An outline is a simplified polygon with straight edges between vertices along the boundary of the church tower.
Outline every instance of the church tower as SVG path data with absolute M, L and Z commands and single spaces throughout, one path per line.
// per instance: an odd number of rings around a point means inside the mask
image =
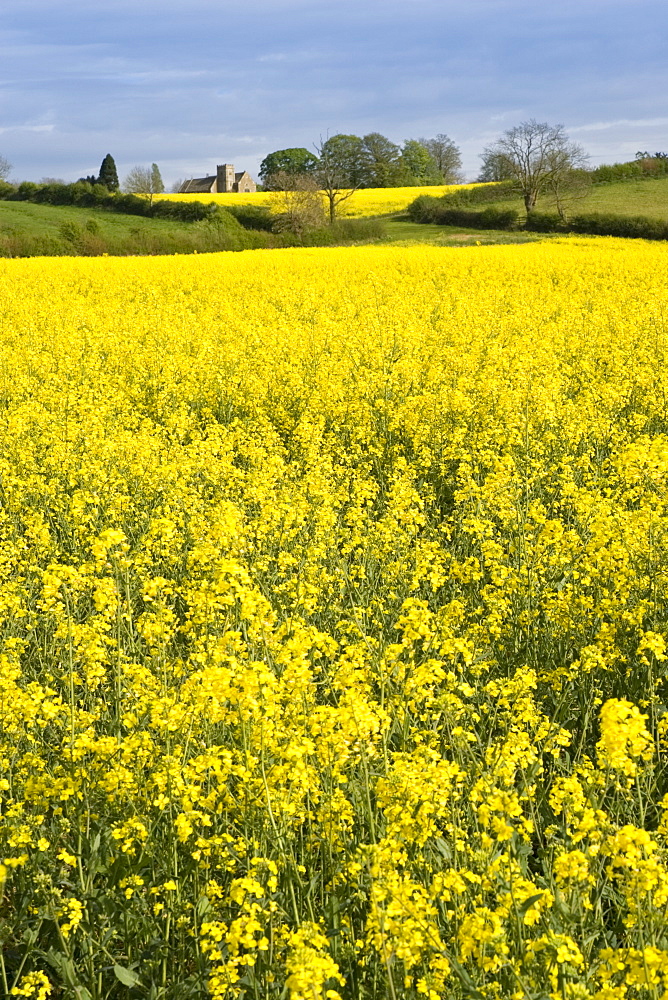
M 217 165 L 217 189 L 218 193 L 230 192 L 234 191 L 235 177 L 234 166 L 230 164 Z

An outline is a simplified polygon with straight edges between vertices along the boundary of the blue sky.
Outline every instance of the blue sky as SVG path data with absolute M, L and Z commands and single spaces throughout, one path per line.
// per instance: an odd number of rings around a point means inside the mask
M 112 152 L 122 177 L 134 164 L 159 163 L 165 182 L 213 171 L 217 162 L 231 162 L 254 173 L 268 151 L 291 146 L 311 147 L 321 134 L 380 132 L 397 141 L 445 132 L 461 147 L 467 174 L 476 175 L 481 149 L 504 130 L 528 118 L 560 124 L 592 155 L 592 164 L 630 159 L 638 149 L 668 150 L 668 8 L 664 0 L 562 0 L 558 4 L 523 0 L 266 0 L 104 0 L 3 0 L 0 15 L 0 153 L 12 162 L 17 180 L 55 176 L 70 180 L 97 171 L 104 154 Z

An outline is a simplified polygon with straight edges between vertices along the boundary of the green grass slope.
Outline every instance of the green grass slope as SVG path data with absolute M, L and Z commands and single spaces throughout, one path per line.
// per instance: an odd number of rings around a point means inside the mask
M 152 218 L 71 206 L 57 206 L 27 202 L 0 201 L 0 256 L 62 255 L 97 255 L 102 253 L 125 255 L 163 253 L 167 254 L 222 249 L 237 249 L 262 244 L 266 241 L 258 234 L 250 234 L 228 212 L 209 222 L 182 222 L 178 220 Z
M 567 203 L 567 214 L 607 213 L 630 216 L 642 215 L 652 218 L 668 219 L 668 177 L 662 178 L 593 185 L 586 196 Z M 489 203 L 489 207 L 517 209 L 524 217 L 524 205 L 522 199 L 518 197 Z M 547 194 L 540 197 L 536 206 L 537 211 L 548 213 L 556 211 L 555 199 Z

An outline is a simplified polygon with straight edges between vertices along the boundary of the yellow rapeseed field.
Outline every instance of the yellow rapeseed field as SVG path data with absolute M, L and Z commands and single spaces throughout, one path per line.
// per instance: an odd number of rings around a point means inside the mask
M 459 249 L 378 247 L 271 251 L 170 258 L 0 260 L 0 876 L 0 991 L 7 996 L 76 1000 L 201 998 L 263 1000 L 613 1000 L 668 997 L 668 653 L 668 247 L 635 241 L 565 239 L 543 244 Z
M 465 190 L 479 185 L 470 184 L 393 188 L 359 189 L 337 207 L 337 217 L 371 217 L 379 215 L 403 212 L 418 196 L 427 194 L 436 197 L 459 190 Z M 179 201 L 198 201 L 226 206 L 252 205 L 270 208 L 275 211 L 282 211 L 282 196 L 280 192 L 253 192 L 243 193 L 201 194 L 197 195 L 164 194 L 156 196 L 156 199 L 167 199 Z

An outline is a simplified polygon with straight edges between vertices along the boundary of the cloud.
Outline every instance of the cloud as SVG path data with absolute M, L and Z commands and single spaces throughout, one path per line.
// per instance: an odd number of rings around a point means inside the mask
M 620 158 L 628 143 L 653 144 L 665 122 L 668 81 L 661 34 L 655 29 L 663 7 L 658 0 L 563 0 L 556 6 L 518 0 L 342 0 L 334 7 L 324 0 L 255 0 L 252 11 L 218 0 L 136 0 L 109 0 L 102 6 L 80 0 L 4 0 L 0 36 L 2 151 L 26 177 L 59 174 L 76 177 L 92 171 L 109 150 L 122 171 L 140 162 L 159 162 L 167 180 L 170 170 L 197 172 L 225 159 L 256 171 L 263 156 L 273 149 L 296 145 L 311 146 L 321 133 L 380 131 L 399 142 L 408 137 L 446 132 L 462 146 L 467 171 L 478 171 L 478 153 L 504 129 L 528 118 L 565 123 L 567 130 L 590 142 L 597 157 Z
M 29 125 L 31 124 L 13 125 L 0 127 L 0 134 L 16 132 L 48 133 L 54 131 L 55 125 L 53 123 L 49 124 Z
M 603 131 L 620 127 L 634 127 L 638 128 L 659 127 L 668 126 L 668 117 L 656 117 L 658 118 L 620 119 L 611 121 L 597 122 L 582 125 L 570 128 L 569 131 L 576 133 L 582 132 Z

